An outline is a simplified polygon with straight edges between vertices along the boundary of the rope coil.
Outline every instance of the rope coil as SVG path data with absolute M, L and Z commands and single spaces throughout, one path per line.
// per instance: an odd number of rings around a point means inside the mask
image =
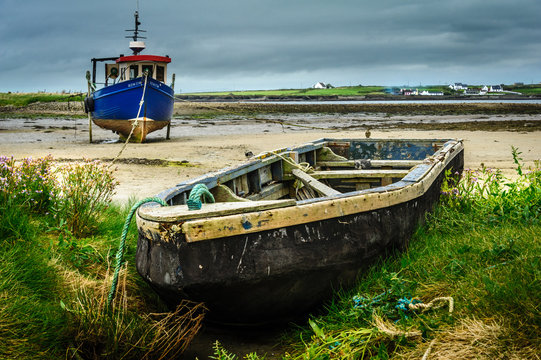
M 216 202 L 213 196 L 210 192 L 205 184 L 196 184 L 190 192 L 189 197 L 186 203 L 189 210 L 200 210 L 202 207 L 202 200 L 206 202 L 212 203 Z

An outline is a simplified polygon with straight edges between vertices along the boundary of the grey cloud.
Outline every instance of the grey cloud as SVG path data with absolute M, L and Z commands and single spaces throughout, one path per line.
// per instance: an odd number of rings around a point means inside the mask
M 140 0 L 143 29 L 148 30 L 147 52 L 172 56 L 171 70 L 187 82 L 181 87 L 187 91 L 204 90 L 215 81 L 217 89 L 233 79 L 237 88 L 296 87 L 318 81 L 363 83 L 398 84 L 408 81 L 424 82 L 484 80 L 488 82 L 541 81 L 541 22 L 537 19 L 541 11 L 541 2 L 534 0 L 505 1 L 501 0 L 451 0 L 444 2 L 429 0 L 330 1 L 314 0 L 233 1 L 205 0 L 188 2 Z M 83 73 L 90 67 L 90 57 L 103 57 L 129 53 L 124 30 L 130 28 L 133 22 L 134 1 L 108 1 L 78 2 L 63 0 L 40 1 L 34 0 L 23 1 L 3 0 L 0 22 L 0 91 L 42 89 L 84 89 Z

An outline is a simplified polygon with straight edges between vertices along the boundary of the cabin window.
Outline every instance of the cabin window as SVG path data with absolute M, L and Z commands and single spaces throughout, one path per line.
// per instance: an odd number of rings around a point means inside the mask
M 164 66 L 157 66 L 156 71 L 156 80 L 160 81 L 161 82 L 165 82 L 165 70 Z
M 120 81 L 122 81 L 126 80 L 126 72 L 127 68 L 125 67 L 123 67 L 121 68 Z
M 130 68 L 130 79 L 133 79 L 138 77 L 138 65 L 131 65 Z
M 152 77 L 153 71 L 153 65 L 142 65 L 142 74 L 144 74 L 146 70 L 147 71 L 148 71 L 149 76 Z

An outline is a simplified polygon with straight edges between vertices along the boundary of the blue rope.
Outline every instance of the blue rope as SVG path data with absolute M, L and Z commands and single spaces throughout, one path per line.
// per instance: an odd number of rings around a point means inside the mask
M 202 200 L 206 202 L 212 203 L 216 202 L 213 196 L 209 191 L 205 184 L 196 184 L 190 192 L 189 197 L 186 203 L 189 210 L 197 210 L 201 209 L 202 205 Z
M 398 310 L 402 310 L 400 311 L 407 312 L 412 311 L 409 307 L 410 304 L 414 305 L 417 304 L 422 303 L 422 301 L 417 299 L 404 297 L 398 300 L 398 304 L 394 307 Z

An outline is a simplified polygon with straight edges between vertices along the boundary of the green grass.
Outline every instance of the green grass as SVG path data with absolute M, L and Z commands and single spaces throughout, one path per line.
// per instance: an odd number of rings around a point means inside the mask
M 42 248 L 36 247 L 34 243 L 29 243 L 16 246 L 2 246 L 0 254 L 0 315 L 2 321 L 0 325 L 0 358 L 42 358 L 60 353 L 57 349 L 62 349 L 68 340 L 65 330 L 67 326 L 66 316 L 56 302 L 56 298 L 59 294 L 58 282 L 53 270 L 47 265 L 48 259 Z
M 415 234 L 406 253 L 398 253 L 370 268 L 355 288 L 338 292 L 323 314 L 311 317 L 309 323 L 290 329 L 283 342 L 283 357 L 287 359 L 354 359 L 421 358 L 431 342 L 433 355 L 448 359 L 462 350 L 464 358 L 534 358 L 541 350 L 541 310 L 541 171 L 538 162 L 535 169 L 527 169 L 522 165 L 519 151 L 513 148 L 512 155 L 517 166 L 517 181 L 508 181 L 497 171 L 491 169 L 467 170 L 458 184 L 450 173 L 442 189 L 442 200 L 425 224 Z M 171 343 L 172 335 L 181 333 L 182 314 L 166 313 L 157 319 L 146 314 L 164 311 L 165 307 L 137 273 L 133 261 L 128 261 L 128 271 L 121 280 L 114 308 L 105 306 L 109 284 L 105 280 L 110 273 L 125 217 L 132 203 L 111 206 L 99 215 L 94 233 L 87 237 L 76 239 L 65 226 L 54 223 L 52 217 L 11 201 L 2 201 L 0 208 L 0 358 L 51 359 L 68 357 L 137 359 L 146 356 L 159 357 Z M 400 301 L 420 300 L 425 304 L 438 297 L 453 297 L 455 310 L 449 314 L 448 306 L 423 312 L 396 308 Z M 137 230 L 133 223 L 129 231 L 126 259 L 134 259 Z M 216 343 L 213 359 L 233 359 L 238 358 Z M 250 353 L 245 359 L 263 359 L 265 354 Z M 196 321 L 189 336 L 193 336 L 200 323 Z M 182 340 L 174 350 L 182 351 Z
M 444 185 L 442 202 L 413 237 L 409 249 L 373 266 L 360 280 L 356 287 L 347 291 L 340 291 L 326 309 L 325 314 L 311 317 L 310 321 L 286 336 L 284 358 L 296 360 L 422 358 L 432 342 L 431 358 L 460 358 L 535 358 L 541 350 L 541 312 L 539 306 L 541 295 L 541 172 L 539 166 L 532 172 L 525 170 L 521 164 L 518 150 L 513 149 L 513 156 L 517 164 L 518 181 L 506 181 L 497 170 L 486 169 L 467 171 L 457 187 L 451 179 Z M 454 310 L 450 313 L 447 299 L 441 299 L 442 308 L 424 312 L 397 308 L 400 301 L 410 301 L 414 298 L 426 304 L 437 298 L 453 298 Z M 219 359 L 233 358 L 231 354 L 217 345 L 214 356 Z M 250 359 L 263 359 L 263 355 L 250 354 Z
M 520 86 L 513 86 L 507 87 L 506 85 L 505 89 L 510 89 L 508 90 L 519 92 L 523 94 L 524 95 L 537 95 L 541 94 L 541 86 L 539 85 L 524 85 Z
M 95 162 L 77 164 L 78 170 L 70 166 L 52 166 L 52 157 L 16 162 L 10 157 L 0 156 L 0 358 L 34 359 L 83 358 L 123 358 L 127 359 L 154 358 L 159 354 L 172 358 L 182 350 L 199 329 L 203 311 L 200 305 L 184 303 L 172 312 L 165 311 L 166 307 L 137 273 L 133 262 L 137 232 L 134 224 L 129 227 L 125 257 L 128 266 L 123 266 L 115 297 L 110 306 L 107 297 L 111 284 L 111 270 L 116 264 L 115 256 L 126 215 L 132 202 L 122 206 L 110 203 L 110 193 L 98 193 L 100 186 L 92 183 L 92 178 L 107 188 L 117 186 L 110 170 Z M 75 197 L 89 204 L 97 200 L 104 205 L 90 208 L 92 226 L 81 232 L 70 226 L 70 219 L 79 217 L 85 208 L 76 203 L 65 213 L 59 205 L 62 201 L 70 201 Z M 66 176 L 65 169 L 83 176 L 71 179 Z M 54 174 L 64 173 L 63 182 L 54 181 Z
M 77 94 L 66 94 L 44 93 L 0 93 L 0 106 L 4 106 L 11 105 L 17 107 L 26 106 L 32 103 L 41 102 L 57 102 L 78 101 L 82 101 L 85 95 Z
M 290 359 L 321 359 L 347 356 L 353 358 L 385 358 L 407 356 L 422 357 L 427 347 L 426 342 L 435 341 L 435 351 L 464 351 L 464 344 L 453 337 L 466 326 L 479 330 L 487 343 L 471 348 L 469 355 L 476 357 L 484 350 L 488 359 L 504 354 L 509 357 L 528 358 L 540 352 L 541 344 L 538 335 L 541 330 L 541 313 L 539 307 L 541 295 L 541 172 L 539 166 L 532 172 L 526 171 L 521 164 L 518 150 L 512 149 L 519 179 L 513 182 L 505 180 L 498 171 L 487 169 L 467 171 L 458 186 L 444 186 L 444 199 L 426 224 L 417 231 L 407 252 L 399 254 L 371 269 L 355 289 L 340 294 L 328 308 L 328 313 L 312 319 L 309 327 L 303 328 L 291 343 Z M 446 309 L 426 312 L 396 310 L 398 300 L 414 297 L 427 304 L 436 297 L 453 297 L 455 309 L 451 315 Z M 391 336 L 382 329 L 386 327 L 403 333 L 419 331 L 417 338 L 404 335 Z M 486 329 L 500 328 L 496 335 Z

